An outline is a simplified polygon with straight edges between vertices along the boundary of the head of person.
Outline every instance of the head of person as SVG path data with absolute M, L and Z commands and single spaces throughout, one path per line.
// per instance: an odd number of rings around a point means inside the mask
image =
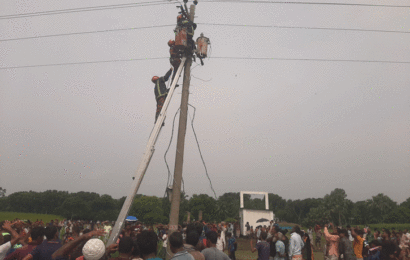
M 45 231 L 43 227 L 36 227 L 32 229 L 30 235 L 31 237 L 33 242 L 35 241 L 39 242 L 43 241 L 44 235 L 44 231 Z
M 4 244 L 10 241 L 11 241 L 11 234 L 7 232 L 9 231 L 3 231 L 0 235 L 1 235 L 0 240 L 0 245 Z
M 261 240 L 265 241 L 267 237 L 267 232 L 263 231 L 262 231 L 260 235 Z
M 123 254 L 127 254 L 131 255 L 133 250 L 134 244 L 134 242 L 132 238 L 127 236 L 120 239 L 119 243 L 118 248 L 119 253 Z
M 288 240 L 287 239 L 286 235 L 287 231 L 288 230 L 282 230 L 281 229 L 280 234 L 283 234 L 281 236 L 281 240 L 284 241 Z
M 390 231 L 388 229 L 384 229 L 382 236 L 383 239 L 389 239 L 391 235 Z
M 187 232 L 186 239 L 186 243 L 195 247 L 195 245 L 196 247 L 199 241 L 199 237 L 200 237 L 198 233 L 196 231 L 192 231 L 188 233 Z
M 181 250 L 183 247 L 183 238 L 181 233 L 179 232 L 173 232 L 169 237 L 170 248 L 171 250 L 174 254 Z
M 199 237 L 202 234 L 203 226 L 204 225 L 199 222 L 194 222 L 196 223 L 191 223 L 187 225 L 187 229 L 186 230 L 187 234 L 193 231 L 198 233 Z
M 157 76 L 153 76 L 152 78 L 152 82 L 155 83 L 156 83 L 156 81 L 160 78 Z
M 232 235 L 231 232 L 226 232 L 226 236 L 227 238 L 231 238 Z
M 85 260 L 97 260 L 101 259 L 104 256 L 105 252 L 105 245 L 103 241 L 97 238 L 94 238 L 89 240 L 83 245 L 82 252 Z
M 81 231 L 81 230 L 80 226 L 74 226 L 72 230 L 73 235 L 75 236 L 79 236 L 79 235 Z
M 299 226 L 298 225 L 294 225 L 296 226 L 293 226 L 292 231 L 292 233 L 295 233 L 300 234 L 301 232 L 301 230 Z
M 141 257 L 147 256 L 152 254 L 156 255 L 157 251 L 157 240 L 158 242 L 157 236 L 154 231 L 143 230 L 137 237 L 137 243 L 139 250 L 140 248 Z
M 47 240 L 50 240 L 57 239 L 58 232 L 57 227 L 53 226 L 47 226 L 44 230 L 44 235 L 46 236 Z
M 215 244 L 216 246 L 218 236 L 216 232 L 214 231 L 210 231 L 206 233 L 207 242 L 210 242 L 206 244 L 208 245 L 206 246 L 211 247 L 215 247 Z
M 280 227 L 276 225 L 274 226 L 273 227 L 271 231 L 274 235 L 275 234 L 279 232 L 280 231 Z
M 348 231 L 345 229 L 338 229 L 338 234 L 340 237 L 341 238 L 348 237 Z

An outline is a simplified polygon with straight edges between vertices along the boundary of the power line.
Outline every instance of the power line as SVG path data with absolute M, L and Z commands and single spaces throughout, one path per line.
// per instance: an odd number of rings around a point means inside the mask
M 403 31 L 383 30 L 367 29 L 345 28 L 339 28 L 317 27 L 309 27 L 287 26 L 263 25 L 255 25 L 233 24 L 229 24 L 207 23 L 197 23 L 198 25 L 217 26 L 247 27 L 250 28 L 258 27 L 259 28 L 268 28 L 291 29 L 304 29 L 323 30 L 346 31 L 372 32 L 387 33 L 403 33 L 408 34 L 410 31 Z M 146 29 L 168 27 L 172 27 L 176 24 L 171 24 L 169 25 L 163 25 L 140 27 L 135 27 L 114 29 L 100 30 L 95 31 L 77 32 L 72 33 L 56 34 L 36 36 L 16 38 L 4 39 L 0 39 L 0 42 L 13 41 L 20 40 L 37 39 L 42 38 L 57 37 L 74 35 L 78 35 L 99 33 L 103 33 L 121 31 L 129 31 L 133 30 Z
M 207 23 L 196 23 L 199 25 L 220 26 L 244 27 L 247 27 L 254 28 L 252 27 L 269 28 L 292 29 L 306 29 L 325 30 L 346 31 L 353 31 L 368 32 L 372 32 L 393 33 L 410 33 L 410 31 L 402 31 L 384 30 L 366 29 L 346 28 L 341 28 L 321 27 L 308 27 L 304 26 L 300 27 L 301 26 L 285 26 L 265 25 L 254 25 L 234 24 L 227 24 Z
M 332 62 L 346 62 L 369 63 L 376 63 L 397 64 L 410 64 L 410 61 L 399 61 L 377 60 L 354 60 L 330 59 L 300 58 L 279 58 L 271 57 L 273 58 L 265 57 L 212 57 L 209 59 L 219 59 L 250 60 L 271 60 L 294 61 L 309 61 Z M 72 63 L 45 64 L 37 65 L 17 66 L 9 67 L 0 67 L 0 70 L 10 69 L 29 68 L 37 67 L 60 66 L 70 65 L 93 64 L 99 63 L 118 62 L 124 62 L 135 61 L 148 60 L 165 59 L 169 59 L 169 57 L 158 57 L 156 58 L 149 58 L 127 59 L 110 60 L 98 61 L 78 62 Z
M 172 177 L 169 166 L 167 162 L 166 156 L 169 150 L 173 139 L 174 129 L 176 117 L 178 113 L 180 110 L 180 108 L 179 107 L 175 114 L 173 119 L 172 128 L 171 136 L 169 144 L 166 151 L 164 155 L 164 159 L 168 172 L 167 188 L 169 187 L 171 183 L 170 180 Z
M 154 1 L 135 3 L 122 4 L 112 5 L 98 6 L 77 8 L 63 9 L 46 11 L 40 12 L 26 13 L 7 15 L 0 16 L 0 19 L 11 19 L 32 17 L 37 16 L 50 15 L 79 12 L 92 11 L 106 10 L 113 9 L 128 8 L 144 6 L 150 6 L 170 4 L 174 4 L 177 2 L 169 1 L 165 1 Z M 380 7 L 403 8 L 410 8 L 410 6 L 396 5 L 374 4 L 348 3 L 342 3 L 320 2 L 302 2 L 280 1 L 240 0 L 208 0 L 204 1 L 201 1 L 201 3 L 213 3 L 217 2 L 224 3 L 242 3 L 265 4 L 287 4 L 310 5 L 319 5 L 342 6 L 351 6 L 374 7 Z
M 203 157 L 202 154 L 199 143 L 194 127 L 193 123 L 195 118 L 196 110 L 196 109 L 193 105 L 189 104 L 187 105 L 191 106 L 194 110 L 193 115 L 191 122 L 191 125 L 194 135 L 197 145 L 200 156 L 204 166 L 206 175 L 209 181 L 212 192 L 213 191 L 215 198 L 216 200 L 217 198 L 215 191 L 213 187 L 212 182 L 208 174 L 207 168 Z
M 74 35 L 92 34 L 95 33 L 102 33 L 120 31 L 125 31 L 143 29 L 159 28 L 164 27 L 168 27 L 175 26 L 175 24 L 170 24 L 172 25 L 160 25 L 156 26 L 138 27 L 125 28 L 115 29 L 111 29 L 95 31 L 78 32 L 61 34 L 46 35 L 40 36 L 35 36 L 18 38 L 4 39 L 0 39 L 0 42 L 11 41 L 22 40 L 35 39 L 52 37 L 56 37 Z
M 124 62 L 135 61 L 148 60 L 165 59 L 169 59 L 169 57 L 159 57 L 155 58 L 148 58 L 128 59 L 120 59 L 114 60 L 94 61 L 81 62 L 67 63 L 50 64 L 32 65 L 23 66 L 5 67 L 0 67 L 0 70 L 11 69 L 27 68 L 40 67 L 59 66 L 73 65 L 92 64 L 102 63 L 117 62 Z
M 210 59 L 225 59 L 246 60 L 278 60 L 299 61 L 312 61 L 333 62 L 350 62 L 371 63 L 381 63 L 402 64 L 410 64 L 410 61 L 397 61 L 377 60 L 352 60 L 332 59 L 325 59 L 305 58 L 306 59 L 300 58 L 279 58 L 271 57 L 273 58 L 263 57 L 210 57 Z
M 206 1 L 201 1 L 201 3 L 211 3 L 215 2 L 228 3 L 244 3 L 265 4 L 293 4 L 298 5 L 296 4 L 303 5 L 320 5 L 341 6 L 353 6 L 372 7 L 382 7 L 403 8 L 410 8 L 410 6 L 396 5 L 374 4 L 349 3 L 343 3 L 321 2 L 303 2 L 281 1 L 262 1 L 254 0 L 256 1 L 250 0 L 204 0 Z
M 153 6 L 167 4 L 174 4 L 176 3 L 171 0 L 172 1 L 165 1 L 161 0 L 163 1 L 155 1 L 135 3 L 123 4 L 112 5 L 98 6 L 91 7 L 75 8 L 67 9 L 53 10 L 40 12 L 26 13 L 10 15 L 6 15 L 0 16 L 0 19 L 10 19 L 23 18 L 39 16 L 60 14 L 69 13 L 81 12 L 92 11 L 107 10 L 112 9 L 129 8 L 147 6 Z

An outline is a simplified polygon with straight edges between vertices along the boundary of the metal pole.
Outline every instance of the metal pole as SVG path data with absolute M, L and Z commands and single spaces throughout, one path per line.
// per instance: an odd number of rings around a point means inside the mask
M 176 155 L 174 173 L 173 191 L 172 196 L 170 218 L 168 236 L 169 237 L 173 232 L 178 230 L 179 210 L 180 206 L 182 174 L 183 166 L 184 147 L 186 131 L 187 121 L 188 102 L 189 94 L 190 76 L 190 72 L 192 61 L 192 53 L 188 52 L 187 58 L 184 71 L 184 75 L 182 93 L 180 111 L 179 125 L 178 134 Z M 190 9 L 190 19 L 193 23 L 195 12 L 195 6 L 191 4 Z M 167 247 L 167 254 L 166 259 L 170 259 L 172 257 L 172 253 L 170 249 L 170 245 L 168 242 Z
M 111 234 L 107 242 L 107 246 L 115 243 L 124 224 L 125 220 L 132 205 L 135 196 L 140 186 L 153 154 L 155 150 L 155 144 L 159 135 L 160 131 L 166 115 L 166 111 L 168 107 L 174 91 L 176 84 L 181 73 L 186 60 L 185 56 L 181 61 L 181 65 L 179 67 L 174 80 L 171 85 L 167 98 L 164 103 L 164 104 L 150 137 L 146 147 L 145 152 L 137 170 L 135 175 L 135 179 L 132 183 L 132 188 L 125 201 L 123 205 L 119 215 L 112 230 Z

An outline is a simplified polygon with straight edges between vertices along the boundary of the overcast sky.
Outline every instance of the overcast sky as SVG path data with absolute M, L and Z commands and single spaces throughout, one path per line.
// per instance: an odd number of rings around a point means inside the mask
M 286 199 L 300 199 L 324 196 L 336 188 L 343 188 L 352 201 L 364 200 L 383 192 L 399 203 L 410 197 L 410 63 L 394 63 L 345 62 L 257 59 L 224 59 L 220 57 L 402 61 L 410 62 L 410 8 L 359 6 L 200 2 L 196 8 L 197 36 L 202 32 L 212 41 L 212 52 L 204 67 L 193 65 L 189 102 L 197 108 L 194 125 L 214 188 L 218 196 L 226 192 L 263 191 L 277 194 Z M 156 106 L 151 76 L 165 74 L 170 67 L 168 59 L 130 61 L 7 69 L 0 69 L 0 187 L 6 188 L 8 194 L 19 191 L 65 190 L 70 192 L 87 191 L 113 195 L 115 199 L 126 195 L 131 187 L 131 180 L 140 161 L 153 126 Z M 0 42 L 0 67 L 168 57 L 167 41 L 174 37 L 173 26 Z M 38 16 L 13 19 L 0 19 L 0 39 L 5 39 L 82 32 L 176 24 L 177 4 L 158 5 Z M 154 155 L 140 189 L 141 194 L 163 196 L 168 172 L 163 158 L 171 136 L 173 117 L 180 104 L 181 87 L 172 99 L 165 125 L 158 140 Z M 0 16 L 44 11 L 129 3 L 110 0 L 34 1 L 8 0 L 1 3 Z M 189 195 L 200 193 L 212 194 L 190 125 L 188 125 L 184 163 L 185 192 Z M 402 31 L 408 33 L 399 33 L 205 25 L 200 23 L 310 27 L 346 28 Z M 175 135 L 167 158 L 173 173 L 176 139 Z M 407 0 L 360 2 L 365 3 L 396 5 L 409 5 Z M 352 0 L 338 2 L 358 3 Z

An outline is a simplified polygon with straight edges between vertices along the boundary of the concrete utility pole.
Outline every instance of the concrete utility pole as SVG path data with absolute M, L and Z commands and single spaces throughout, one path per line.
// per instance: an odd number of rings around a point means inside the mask
M 189 51 L 186 57 L 186 61 L 185 65 L 180 109 L 180 113 L 178 134 L 176 155 L 174 173 L 174 180 L 173 185 L 172 196 L 168 237 L 174 232 L 178 230 L 179 215 L 181 192 L 182 173 L 183 167 L 184 146 L 185 140 L 187 122 L 188 102 L 189 95 L 190 75 L 191 68 L 192 62 L 192 51 Z M 190 19 L 193 23 L 195 12 L 195 5 L 190 5 Z M 166 259 L 170 259 L 173 255 L 170 249 L 170 243 L 167 243 L 167 252 Z

